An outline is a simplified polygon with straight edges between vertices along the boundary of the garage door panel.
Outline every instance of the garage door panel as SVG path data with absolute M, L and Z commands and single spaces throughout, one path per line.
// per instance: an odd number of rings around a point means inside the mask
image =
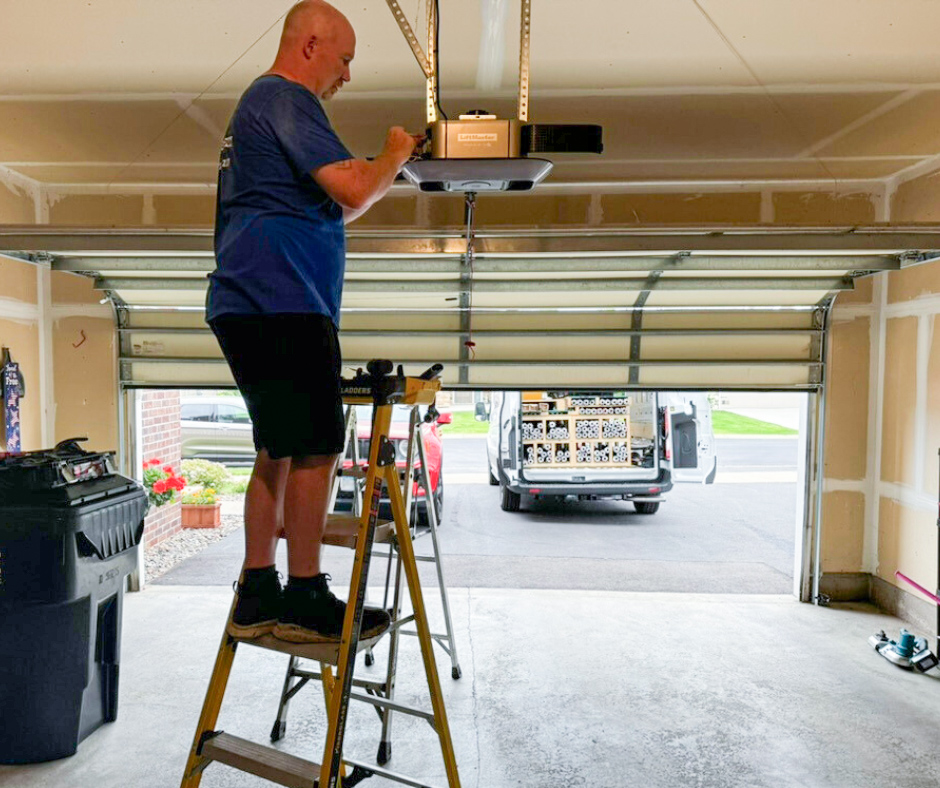
M 525 331 L 570 330 L 590 331 L 619 330 L 630 330 L 633 319 L 633 310 L 616 310 L 600 307 L 581 312 L 566 311 L 562 312 L 533 311 L 525 312 L 512 311 L 490 312 L 480 311 L 478 307 L 472 313 L 472 324 L 475 330 Z
M 703 389 L 709 390 L 738 388 L 747 389 L 798 388 L 807 390 L 818 385 L 820 381 L 807 367 L 800 365 L 761 366 L 747 365 L 701 366 L 690 365 L 652 368 L 648 367 L 641 368 L 638 383 L 646 388 Z
M 816 330 L 816 307 L 808 307 L 797 311 L 759 309 L 748 308 L 737 311 L 701 311 L 694 308 L 690 311 L 645 311 L 643 318 L 643 326 L 650 329 L 707 329 L 769 331 L 780 330 Z
M 537 366 L 509 366 L 491 367 L 483 365 L 470 365 L 467 388 L 522 388 L 521 380 L 532 389 L 545 388 L 574 388 L 597 387 L 627 388 L 630 373 L 627 368 L 603 364 L 578 366 L 566 366 L 562 364 Z
M 477 228 L 475 261 L 469 265 L 464 228 L 350 233 L 341 337 L 347 367 L 378 356 L 406 362 L 406 371 L 420 373 L 432 362 L 445 363 L 445 384 L 466 387 L 601 386 L 617 388 L 689 388 L 814 389 L 821 386 L 827 313 L 834 294 L 852 287 L 853 277 L 902 268 L 940 248 L 940 231 L 916 227 L 576 227 L 519 230 Z M 212 269 L 211 232 L 150 227 L 118 231 L 106 228 L 72 231 L 31 228 L 1 233 L 15 253 L 34 248 L 56 268 L 95 275 L 97 288 L 113 300 L 118 315 L 123 385 L 231 385 L 230 376 L 204 320 L 206 273 Z
M 182 386 L 199 387 L 234 387 L 234 381 L 224 359 L 217 362 L 209 363 L 204 362 L 194 363 L 143 361 L 122 362 L 122 374 L 130 385 L 164 388 L 173 388 Z
M 472 307 L 476 309 L 499 308 L 503 309 L 514 308 L 537 309 L 606 308 L 621 308 L 634 306 L 639 295 L 639 291 L 574 291 L 534 292 L 530 291 L 482 292 L 475 288 L 470 291 Z
M 363 337 L 342 333 L 340 337 L 342 354 L 344 361 L 351 359 L 391 358 L 400 363 L 414 359 L 423 361 L 428 359 L 453 360 L 459 359 L 459 343 L 457 335 L 451 337 L 377 336 Z
M 609 337 L 601 336 L 568 336 L 546 331 L 540 335 L 524 338 L 524 343 L 516 336 L 505 337 L 473 335 L 474 346 L 474 358 L 481 361 L 510 361 L 514 359 L 524 362 L 541 361 L 562 363 L 566 359 L 596 359 L 618 363 L 629 357 L 630 339 L 622 336 Z
M 127 289 L 107 290 L 113 293 L 126 304 L 161 307 L 171 304 L 176 307 L 191 307 L 204 308 L 206 301 L 206 295 L 205 288 L 180 290 L 172 289 L 151 289 Z
M 202 331 L 207 330 L 203 305 L 187 311 L 180 310 L 177 306 L 173 309 L 159 309 L 151 308 L 146 310 L 133 308 L 127 309 L 124 314 L 125 324 L 128 328 L 136 328 L 140 329 L 157 327 L 181 329 L 188 328 Z M 160 306 L 166 307 L 166 303 Z
M 804 335 L 769 335 L 765 336 L 709 335 L 701 336 L 687 335 L 680 337 L 647 336 L 642 339 L 640 358 L 652 360 L 663 359 L 713 360 L 718 359 L 734 359 L 739 361 L 769 359 L 774 360 L 813 360 L 813 339 Z
M 829 290 L 734 290 L 666 291 L 652 290 L 646 304 L 652 307 L 682 306 L 687 307 L 691 306 L 712 308 L 725 307 L 765 307 L 802 306 L 818 304 L 830 295 Z
M 343 300 L 344 309 L 353 309 L 390 310 L 396 309 L 405 310 L 442 310 L 453 309 L 458 299 L 459 293 L 455 288 L 452 294 L 388 293 L 344 293 Z
M 361 312 L 353 310 L 348 307 L 344 308 L 341 318 L 341 330 L 345 332 L 359 331 L 388 332 L 408 330 L 413 331 L 456 331 L 460 329 L 460 314 L 451 307 L 436 312 L 432 311 L 425 312 L 415 311 L 404 314 L 402 309 L 388 309 L 386 304 L 386 310 Z

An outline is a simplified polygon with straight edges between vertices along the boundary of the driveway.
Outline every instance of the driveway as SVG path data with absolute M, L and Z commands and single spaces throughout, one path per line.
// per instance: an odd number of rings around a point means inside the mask
M 655 515 L 638 515 L 631 504 L 620 502 L 535 502 L 516 514 L 500 510 L 498 488 L 487 485 L 484 438 L 446 438 L 444 515 L 439 534 L 448 586 L 476 588 L 543 588 L 720 593 L 791 593 L 795 526 L 796 440 L 784 438 L 718 440 L 719 472 L 715 485 L 677 485 Z M 239 530 L 157 579 L 156 584 L 227 585 L 237 576 L 243 549 L 243 536 Z M 338 583 L 348 578 L 349 552 L 327 548 L 323 563 Z M 287 575 L 283 544 L 279 560 L 280 570 Z M 419 549 L 430 551 L 430 539 L 419 540 Z M 432 566 L 421 565 L 431 580 Z

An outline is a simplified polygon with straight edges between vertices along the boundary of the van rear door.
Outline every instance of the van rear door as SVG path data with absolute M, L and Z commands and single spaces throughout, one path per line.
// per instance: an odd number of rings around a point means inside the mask
M 690 482 L 710 484 L 714 481 L 717 468 L 717 458 L 711 419 L 711 407 L 705 394 L 695 393 L 671 393 L 663 397 L 668 404 L 672 450 L 672 479 L 677 482 Z

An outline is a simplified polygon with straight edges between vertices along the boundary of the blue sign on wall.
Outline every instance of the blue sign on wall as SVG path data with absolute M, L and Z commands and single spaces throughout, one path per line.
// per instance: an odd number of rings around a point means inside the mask
M 20 379 L 18 363 L 9 362 L 2 369 L 2 390 L 3 394 L 6 448 L 8 452 L 21 452 L 20 399 Z

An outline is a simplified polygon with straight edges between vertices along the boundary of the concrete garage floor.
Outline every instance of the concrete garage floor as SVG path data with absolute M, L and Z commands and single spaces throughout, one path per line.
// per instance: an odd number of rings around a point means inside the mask
M 800 604 L 789 596 L 714 595 L 601 591 L 454 589 L 451 598 L 463 679 L 451 680 L 447 657 L 438 658 L 463 786 L 709 787 L 774 788 L 889 786 L 935 788 L 940 764 L 936 744 L 940 707 L 934 700 L 940 675 L 912 675 L 892 666 L 867 646 L 866 637 L 881 627 L 896 635 L 900 622 L 863 605 L 825 609 Z M 178 786 L 232 592 L 222 587 L 153 586 L 126 598 L 119 719 L 92 734 L 73 757 L 46 764 L 0 768 L 0 785 L 21 788 L 168 788 Z M 274 718 L 286 657 L 244 646 L 238 654 L 219 725 L 229 732 L 265 742 Z M 425 722 L 397 717 L 391 768 L 445 786 L 437 742 Z M 319 688 L 310 685 L 292 703 L 283 749 L 320 760 L 324 714 Z M 352 756 L 373 757 L 379 733 L 374 711 L 354 703 L 345 750 Z M 400 699 L 424 700 L 416 641 L 406 637 L 400 664 Z M 215 763 L 203 775 L 204 788 L 268 785 Z M 363 785 L 391 785 L 373 777 Z

